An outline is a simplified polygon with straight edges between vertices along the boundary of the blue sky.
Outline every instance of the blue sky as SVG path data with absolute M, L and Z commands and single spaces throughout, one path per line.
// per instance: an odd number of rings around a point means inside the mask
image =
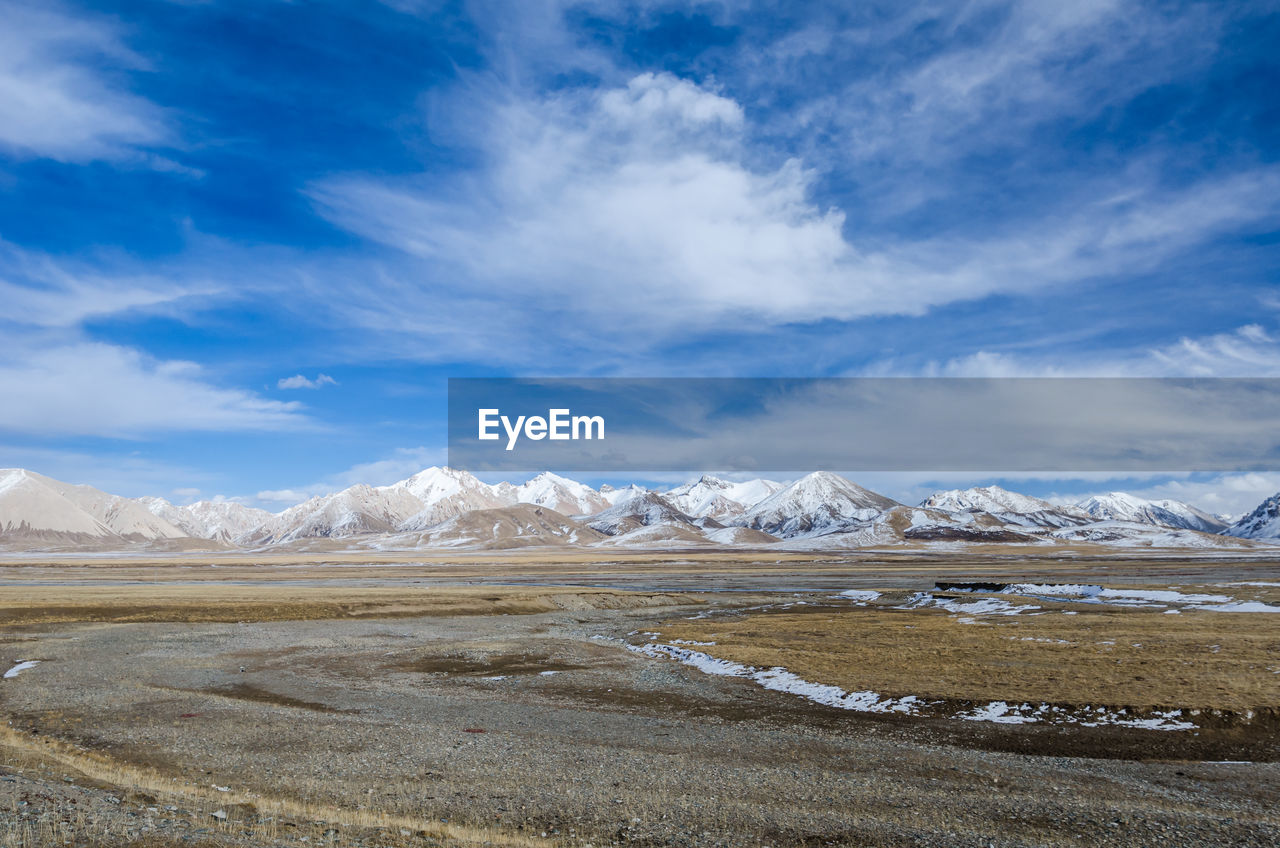
M 385 483 L 443 459 L 447 376 L 1280 375 L 1280 7 L 1275 3 L 1076 2 L 783 3 L 190 2 L 0 3 L 0 398 L 0 461 L 127 494 L 246 497 L 279 509 L 290 496 L 360 481 Z M 1280 475 L 1224 478 L 1021 480 L 1021 488 L 1040 494 L 1121 486 L 1200 499 L 1231 490 L 1233 510 L 1280 489 Z M 916 476 L 876 481 L 902 496 L 940 481 Z

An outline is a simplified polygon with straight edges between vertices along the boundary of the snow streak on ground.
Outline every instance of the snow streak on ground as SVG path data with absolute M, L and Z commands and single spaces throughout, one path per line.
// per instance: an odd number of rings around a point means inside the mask
M 748 679 L 767 689 L 797 695 L 819 704 L 858 712 L 877 713 L 896 713 L 915 716 L 923 715 L 925 710 L 943 703 L 939 701 L 928 701 L 914 695 L 899 698 L 885 697 L 873 691 L 848 692 L 835 686 L 807 681 L 781 667 L 759 669 L 672 644 L 652 643 L 637 645 L 623 643 L 628 650 L 650 657 L 668 657 L 708 674 Z M 1182 710 L 1159 712 L 1141 718 L 1129 715 L 1125 710 L 1111 711 L 1101 707 L 1072 710 L 1048 704 L 1033 706 L 1028 704 L 1012 705 L 1004 701 L 993 701 L 950 716 L 963 720 L 1010 724 L 1050 723 L 1061 724 L 1076 724 L 1087 727 L 1120 726 L 1163 731 L 1193 730 L 1197 725 L 1181 719 Z
M 934 607 L 958 614 L 971 615 L 1017 615 L 1042 609 L 1038 606 L 1014 604 L 998 598 L 989 598 L 968 602 L 936 596 L 926 592 L 916 592 L 899 609 L 915 609 L 927 607 Z
M 4 679 L 8 679 L 16 677 L 22 672 L 39 664 L 40 660 L 32 660 L 28 661 L 20 661 L 2 675 Z
M 1267 613 L 1280 612 L 1280 607 L 1256 601 L 1241 601 L 1227 595 L 1213 594 L 1190 594 L 1169 590 L 1113 589 L 1094 584 L 1043 584 L 1027 583 L 1008 585 L 1001 593 L 1053 601 L 1067 601 L 1077 603 L 1091 603 L 1138 607 L 1179 605 L 1186 609 L 1219 612 L 1244 612 Z M 938 601 L 935 605 L 952 610 L 957 605 L 953 602 Z M 970 614 L 990 614 L 977 610 L 971 610 Z M 914 606 L 922 606 L 928 603 L 908 603 Z M 989 603 L 1004 603 L 992 598 Z M 916 597 L 932 597 L 919 593 Z
M 874 691 L 847 692 L 839 687 L 809 682 L 780 667 L 763 670 L 730 661 L 718 659 L 705 653 L 670 644 L 649 643 L 642 646 L 627 645 L 627 649 L 652 657 L 666 656 L 710 674 L 750 679 L 767 689 L 799 695 L 820 704 L 862 712 L 919 714 L 915 710 L 923 702 L 915 696 L 900 698 L 883 698 Z
M 1030 704 L 1012 705 L 1002 701 L 994 701 L 955 716 L 964 720 L 1014 724 L 1034 723 L 1040 721 L 1076 724 L 1087 727 L 1110 726 L 1120 726 L 1154 730 L 1173 731 L 1194 729 L 1196 724 L 1182 720 L 1182 710 L 1158 712 L 1144 718 L 1131 717 L 1122 709 L 1114 712 L 1101 707 L 1087 708 L 1082 711 L 1069 711 L 1045 703 L 1033 708 Z

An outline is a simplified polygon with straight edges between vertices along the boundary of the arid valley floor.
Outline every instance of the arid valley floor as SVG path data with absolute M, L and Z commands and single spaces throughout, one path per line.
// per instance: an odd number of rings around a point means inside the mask
M 1280 837 L 1280 615 L 1257 611 L 1280 605 L 1280 562 L 1265 558 L 1057 557 L 958 553 L 838 554 L 589 553 L 569 552 L 440 555 L 323 553 L 9 557 L 0 561 L 0 674 L 0 750 L 0 845 L 365 845 L 937 845 L 1275 845 Z

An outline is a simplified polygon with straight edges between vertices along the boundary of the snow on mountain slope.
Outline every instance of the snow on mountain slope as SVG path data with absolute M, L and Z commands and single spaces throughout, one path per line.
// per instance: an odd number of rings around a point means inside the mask
M 1253 511 L 1223 531 L 1224 535 L 1240 538 L 1266 540 L 1280 539 L 1280 492 L 1263 502 Z
M 708 539 L 698 528 L 688 525 L 662 522 L 652 524 L 629 527 L 616 535 L 608 536 L 599 542 L 595 543 L 595 547 L 641 548 L 681 548 L 708 544 Z
M 783 547 L 813 550 L 887 546 L 917 543 L 961 543 L 984 544 L 1002 543 L 1025 544 L 1045 544 L 1038 528 L 1031 529 L 1006 523 L 988 513 L 979 511 L 947 511 L 932 508 L 896 505 L 864 521 L 852 522 L 831 533 L 815 536 L 802 536 L 784 543 Z
M 543 472 L 521 485 L 512 488 L 516 502 L 544 506 L 566 515 L 584 515 L 597 513 L 612 506 L 605 496 L 585 484 L 562 477 L 549 472 Z
M 405 489 L 394 486 L 377 488 L 359 484 L 334 494 L 314 497 L 275 516 L 251 535 L 248 542 L 274 544 L 315 537 L 342 538 L 371 533 L 389 533 L 398 530 L 407 519 L 422 509 L 422 502 Z
M 134 500 L 107 493 L 87 485 L 75 485 L 43 477 L 45 483 L 117 534 L 127 539 L 144 541 L 187 538 L 188 534 L 152 513 L 141 504 Z
M 921 502 L 920 506 L 955 513 L 964 512 L 968 513 L 981 512 L 993 515 L 1005 522 L 1028 527 L 1056 527 L 1076 525 L 1089 522 L 1093 519 L 1081 509 L 1058 506 L 1047 501 L 1007 490 L 995 485 L 991 486 L 938 492 Z
M 663 497 L 688 515 L 699 518 L 708 517 L 724 522 L 734 519 L 759 502 L 783 488 L 782 484 L 760 479 L 736 483 L 704 474 L 700 479 L 669 490 Z
M 618 489 L 606 484 L 600 488 L 599 492 L 610 506 L 616 506 L 626 500 L 649 493 L 649 489 L 633 484 Z
M 420 533 L 396 535 L 376 544 L 379 549 L 450 547 L 470 547 L 490 549 L 501 549 L 544 546 L 568 546 L 588 544 L 604 539 L 604 535 L 550 508 L 528 503 L 522 503 L 513 506 L 469 511 Z
M 1179 521 L 1178 527 L 1209 533 L 1218 533 L 1227 528 L 1232 522 L 1225 521 L 1220 517 L 1204 511 L 1184 502 L 1168 499 L 1151 501 L 1155 507 Z
M 186 533 L 146 509 L 136 501 L 107 493 L 86 485 L 73 485 L 21 469 L 0 470 L 0 487 L 5 502 L 0 507 L 0 528 L 11 534 L 20 533 L 68 534 L 107 538 L 119 537 L 129 541 L 147 541 L 187 538 Z
M 704 530 L 704 536 L 713 543 L 734 546 L 744 546 L 753 547 L 771 545 L 779 541 L 777 537 L 762 531 L 744 527 L 730 526 L 726 527 Z
M 248 540 L 264 525 L 276 517 L 270 512 L 231 501 L 200 501 L 186 506 L 176 506 L 161 497 L 144 497 L 136 500 L 151 512 L 193 537 L 235 544 Z
M 0 534 L 7 536 L 26 536 L 51 539 L 63 537 L 111 538 L 117 535 L 108 527 L 62 493 L 57 481 L 22 469 L 2 469 L 0 473 Z
M 1188 529 L 1214 533 L 1225 529 L 1225 523 L 1213 516 L 1187 504 L 1171 500 L 1151 501 L 1122 492 L 1112 492 L 1104 495 L 1094 496 L 1076 505 L 1097 520 L 1135 522 L 1173 528 Z
M 701 529 L 694 524 L 692 517 L 680 510 L 658 493 L 644 491 L 621 501 L 617 504 L 592 516 L 586 521 L 587 525 L 607 535 L 613 536 L 626 533 L 642 526 L 665 524 L 687 529 L 701 537 Z
M 899 504 L 891 499 L 866 489 L 834 473 L 821 471 L 812 473 L 770 496 L 748 510 L 732 523 L 767 532 L 784 538 L 818 535 L 835 531 L 857 522 L 870 520 L 880 513 Z
M 1057 529 L 1048 532 L 1048 537 L 1061 542 L 1085 542 L 1117 547 L 1188 548 L 1207 548 L 1245 546 L 1247 542 L 1234 542 L 1222 536 L 1209 534 L 1183 528 L 1175 528 L 1147 522 L 1103 520 L 1084 525 Z
M 397 524 L 397 529 L 405 531 L 423 530 L 471 510 L 498 508 L 515 504 L 514 487 L 507 486 L 504 490 L 487 485 L 468 472 L 446 467 L 431 467 L 397 483 L 378 489 L 389 494 L 397 492 L 409 495 L 418 501 L 418 506 L 400 519 Z

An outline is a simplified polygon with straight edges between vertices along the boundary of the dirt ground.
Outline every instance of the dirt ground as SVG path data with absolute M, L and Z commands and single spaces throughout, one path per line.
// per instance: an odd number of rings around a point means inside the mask
M 762 666 L 778 663 L 821 682 L 969 698 L 1013 697 L 1276 709 L 1280 637 L 1267 614 L 1096 611 L 966 624 L 943 611 L 853 607 L 831 597 L 840 590 L 929 591 L 938 580 L 1011 578 L 1193 588 L 1232 582 L 1280 582 L 1280 565 L 1264 561 L 911 561 L 907 558 L 640 556 L 595 563 L 522 557 L 344 563 L 326 554 L 323 561 L 9 561 L 0 565 L 0 661 L 40 660 L 0 686 L 0 845 L 878 845 L 1271 845 L 1280 840 L 1280 733 L 1267 718 L 1201 721 L 1194 730 L 1004 724 L 851 712 L 626 649 L 647 639 L 717 641 L 705 650 Z M 1170 668 L 1185 657 L 1188 685 L 1173 685 Z M 1114 654 L 1095 643 L 1124 640 L 1128 648 Z

